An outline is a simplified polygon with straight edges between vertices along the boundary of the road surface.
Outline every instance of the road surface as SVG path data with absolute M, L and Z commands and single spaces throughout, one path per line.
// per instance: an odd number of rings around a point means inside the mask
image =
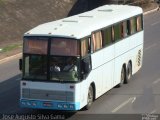
M 6 62 L 0 63 L 0 110 L 1 116 L 7 114 L 48 114 L 46 113 L 62 115 L 64 114 L 66 119 L 90 119 L 90 117 L 97 119 L 100 119 L 105 117 L 109 119 L 115 119 L 121 120 L 128 119 L 141 120 L 144 113 L 155 114 L 160 114 L 160 56 L 160 12 L 155 12 L 144 16 L 144 53 L 143 66 L 141 70 L 137 74 L 133 76 L 132 81 L 128 84 L 125 85 L 120 88 L 115 88 L 111 90 L 102 96 L 94 102 L 90 110 L 87 111 L 83 110 L 76 112 L 72 112 L 44 110 L 39 110 L 23 109 L 19 108 L 19 84 L 21 76 L 18 67 L 18 59 L 14 59 Z M 156 120 L 160 119 L 159 115 Z

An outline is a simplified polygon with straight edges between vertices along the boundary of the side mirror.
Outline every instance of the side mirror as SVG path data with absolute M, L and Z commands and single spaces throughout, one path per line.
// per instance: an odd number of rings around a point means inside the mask
M 22 68 L 22 59 L 19 59 L 19 69 L 21 72 Z

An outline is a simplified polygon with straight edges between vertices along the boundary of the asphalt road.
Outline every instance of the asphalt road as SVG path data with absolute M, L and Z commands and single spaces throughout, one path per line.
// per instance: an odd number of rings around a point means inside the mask
M 132 77 L 132 81 L 128 84 L 125 85 L 120 88 L 114 88 L 102 96 L 94 102 L 90 110 L 87 111 L 83 110 L 76 112 L 55 111 L 47 110 L 37 110 L 25 109 L 19 108 L 19 84 L 21 76 L 20 77 L 20 72 L 18 69 L 18 59 L 14 59 L 6 62 L 0 63 L 0 112 L 1 116 L 8 114 L 20 114 L 20 115 L 24 114 L 28 115 L 29 114 L 48 114 L 48 113 L 56 115 L 61 115 L 61 119 L 65 118 L 70 120 L 71 119 L 78 119 L 76 120 L 84 119 L 88 120 L 89 119 L 102 119 L 106 118 L 114 120 L 143 120 L 141 119 L 147 115 L 144 113 L 153 114 L 156 116 L 150 116 L 151 117 L 156 117 L 156 120 L 160 119 L 160 116 L 157 116 L 154 114 L 160 114 L 160 56 L 160 12 L 155 12 L 144 16 L 144 49 L 143 66 L 141 70 L 137 74 Z

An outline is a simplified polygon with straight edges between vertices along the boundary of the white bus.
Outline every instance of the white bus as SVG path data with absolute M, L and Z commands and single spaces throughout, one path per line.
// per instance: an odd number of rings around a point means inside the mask
M 132 75 L 136 73 L 142 66 L 143 46 L 143 10 L 139 7 L 124 5 L 105 5 L 84 13 L 59 20 L 43 24 L 36 27 L 24 34 L 23 55 L 23 59 L 20 60 L 20 69 L 22 70 L 22 74 L 20 98 L 20 106 L 24 108 L 46 109 L 61 110 L 79 110 L 84 107 L 88 110 L 93 102 L 93 101 L 111 89 L 116 86 L 121 86 L 125 83 L 128 83 Z

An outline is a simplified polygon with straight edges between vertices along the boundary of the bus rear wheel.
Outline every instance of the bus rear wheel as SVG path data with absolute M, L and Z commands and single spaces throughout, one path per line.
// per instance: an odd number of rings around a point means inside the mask
M 125 79 L 125 71 L 123 66 L 121 72 L 120 82 L 117 86 L 117 87 L 121 87 L 124 83 Z
M 125 83 L 129 83 L 130 79 L 131 81 L 132 73 L 132 66 L 130 62 L 129 62 L 127 67 L 126 78 Z
M 93 97 L 94 99 L 93 94 L 93 87 L 91 85 L 89 88 L 87 101 L 87 105 L 85 107 L 86 110 L 89 110 L 93 102 Z

